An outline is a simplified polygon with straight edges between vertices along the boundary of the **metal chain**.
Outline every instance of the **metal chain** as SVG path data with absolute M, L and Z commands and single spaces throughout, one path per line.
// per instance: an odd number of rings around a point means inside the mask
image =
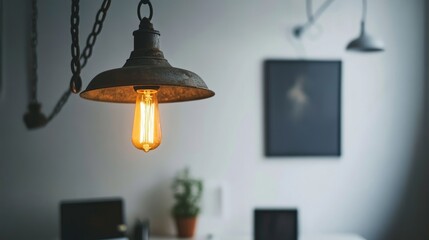
M 71 27 L 72 42 L 71 51 L 72 55 L 71 66 L 71 70 L 73 75 L 70 84 L 70 88 L 65 91 L 55 106 L 51 114 L 49 115 L 48 120 L 49 121 L 55 117 L 61 110 L 66 103 L 71 93 L 71 92 L 76 93 L 80 92 L 82 84 L 82 81 L 80 75 L 81 71 L 86 65 L 89 58 L 91 57 L 93 48 L 95 44 L 97 37 L 100 33 L 102 29 L 104 21 L 107 15 L 107 12 L 111 4 L 111 0 L 104 0 L 100 8 L 97 13 L 96 18 L 92 31 L 89 35 L 84 50 L 80 54 L 79 39 L 79 24 L 80 20 L 79 15 L 79 0 L 72 0 Z
M 94 45 L 96 41 L 97 37 L 100 33 L 102 29 L 104 21 L 111 3 L 111 0 L 104 0 L 100 9 L 98 10 L 92 30 L 87 39 L 85 48 L 82 52 L 81 57 L 81 68 L 85 67 L 89 58 L 91 57 Z
M 69 88 L 67 88 L 65 92 L 62 95 L 56 104 L 50 115 L 49 114 L 48 119 L 47 117 L 48 122 L 52 120 L 61 110 L 66 103 L 68 99 L 71 94 L 71 92 Z
M 80 54 L 79 41 L 79 0 L 72 0 L 71 28 L 72 42 L 71 51 L 72 55 L 71 66 L 71 70 L 73 75 L 70 84 L 70 88 L 73 93 L 77 93 L 80 92 L 82 85 L 82 81 L 80 75 L 82 68 L 86 66 L 88 59 L 91 57 L 96 40 L 102 29 L 104 21 L 111 3 L 111 0 L 104 0 L 102 4 L 100 9 L 98 10 L 92 30 L 92 32 L 88 35 L 86 43 L 84 50 Z
M 72 42 L 71 49 L 72 56 L 71 65 L 71 70 L 73 75 L 70 84 L 70 88 L 65 91 L 55 106 L 51 114 L 49 115 L 48 120 L 49 121 L 55 117 L 61 110 L 66 103 L 71 93 L 71 92 L 76 93 L 80 92 L 82 84 L 82 81 L 80 75 L 81 71 L 86 65 L 88 60 L 91 56 L 96 40 L 102 29 L 104 21 L 107 15 L 107 12 L 111 4 L 111 0 L 104 0 L 100 8 L 97 13 L 93 27 L 92 32 L 88 36 L 84 50 L 80 54 L 79 39 L 79 24 L 80 20 L 79 15 L 79 0 L 72 0 L 71 27 Z
M 72 42 L 71 47 L 71 56 L 72 54 L 71 67 L 72 77 L 70 83 L 70 89 L 73 93 L 77 93 L 81 91 L 82 81 L 80 76 L 81 70 L 80 56 L 79 37 L 79 20 L 80 22 L 79 13 L 79 0 L 72 0 L 71 15 L 70 19 L 71 27 L 70 31 L 71 31 Z
M 153 7 L 150 1 L 151 0 L 140 0 L 140 1 L 138 5 L 137 12 L 139 20 L 142 21 L 143 18 L 141 14 L 141 9 L 143 5 L 148 5 L 150 13 L 149 11 L 149 18 L 148 18 L 151 22 L 153 15 Z
M 79 0 L 72 0 L 71 29 L 72 40 L 71 51 L 72 54 L 71 69 L 73 75 L 70 83 L 70 87 L 66 89 L 59 99 L 50 115 L 48 116 L 47 121 L 51 121 L 61 110 L 63 108 L 72 92 L 76 93 L 80 91 L 82 83 L 80 75 L 82 68 L 86 65 L 89 58 L 91 57 L 93 48 L 97 37 L 100 33 L 109 8 L 112 0 L 104 0 L 100 9 L 97 13 L 96 19 L 92 30 L 87 39 L 86 45 L 82 53 L 80 53 L 79 42 Z M 37 97 L 37 88 L 38 80 L 37 71 L 38 67 L 37 56 L 37 45 L 38 41 L 37 26 L 38 15 L 37 4 L 37 0 L 32 0 L 32 32 L 31 37 L 32 59 L 32 69 L 31 98 L 31 102 L 36 103 L 38 102 Z
M 31 67 L 32 75 L 32 79 L 30 93 L 30 101 L 34 103 L 37 102 L 37 87 L 38 79 L 37 70 L 38 66 L 37 55 L 37 47 L 38 43 L 37 26 L 38 13 L 37 4 L 37 0 L 32 0 L 32 26 L 31 41 L 32 57 L 31 61 L 32 65 Z

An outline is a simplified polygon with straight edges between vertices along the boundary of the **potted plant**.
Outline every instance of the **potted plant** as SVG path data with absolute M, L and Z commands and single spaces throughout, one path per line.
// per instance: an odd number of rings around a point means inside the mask
M 200 212 L 200 202 L 203 190 L 203 184 L 201 180 L 191 178 L 189 169 L 187 168 L 177 174 L 173 184 L 174 197 L 176 202 L 172 210 L 172 214 L 175 220 L 177 228 L 178 237 L 183 238 L 190 238 L 194 236 L 197 217 Z

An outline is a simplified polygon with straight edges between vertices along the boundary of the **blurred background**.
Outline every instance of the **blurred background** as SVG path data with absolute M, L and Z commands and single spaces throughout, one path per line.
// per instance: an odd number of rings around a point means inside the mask
M 174 203 L 171 184 L 178 170 L 189 167 L 194 175 L 204 182 L 206 193 L 196 235 L 217 234 L 252 235 L 252 213 L 256 207 L 281 208 L 295 208 L 299 210 L 299 230 L 304 233 L 356 233 L 370 240 L 429 240 L 429 205 L 428 118 L 427 33 L 428 25 L 427 3 L 423 0 L 373 0 L 368 3 L 367 29 L 384 40 L 386 49 L 384 53 L 367 54 L 345 52 L 345 45 L 358 34 L 362 2 L 357 0 L 334 1 L 321 18 L 299 40 L 292 35 L 293 28 L 307 20 L 305 2 L 301 0 L 182 0 L 178 1 L 154 0 L 154 27 L 161 32 L 161 48 L 171 65 L 197 72 L 217 96 L 203 101 L 160 105 L 164 141 L 157 150 L 145 153 L 134 148 L 130 141 L 134 110 L 134 104 L 112 104 L 87 101 L 73 94 L 60 114 L 47 126 L 38 130 L 27 130 L 22 119 L 27 107 L 29 39 L 31 32 L 31 2 L 22 0 L 3 0 L 2 73 L 0 100 L 0 239 L 56 239 L 59 235 L 59 202 L 63 200 L 116 196 L 124 198 L 126 221 L 132 224 L 136 218 L 149 218 L 153 233 L 172 235 L 175 231 L 170 209 Z M 263 62 L 268 59 L 342 59 L 342 153 L 340 157 L 266 157 L 264 150 L 264 77 Z M 68 85 L 70 78 L 70 0 L 39 0 L 39 77 L 38 94 L 44 111 L 49 112 Z M 84 87 L 97 73 L 122 66 L 133 48 L 132 32 L 138 28 L 137 0 L 113 1 L 91 59 L 82 73 Z M 81 46 L 85 43 L 101 1 L 81 1 Z M 204 204 L 211 204 L 204 212 Z M 323 2 L 314 0 L 315 6 Z

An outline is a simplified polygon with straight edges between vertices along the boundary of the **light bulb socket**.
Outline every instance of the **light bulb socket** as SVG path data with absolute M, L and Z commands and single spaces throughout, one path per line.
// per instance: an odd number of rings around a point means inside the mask
M 140 90 L 158 90 L 161 88 L 158 86 L 135 86 L 133 87 L 136 93 L 137 92 Z
M 160 35 L 159 31 L 155 30 L 152 23 L 147 18 L 143 18 L 139 26 L 139 29 L 133 32 L 134 40 L 134 49 L 131 54 L 129 59 L 125 63 L 124 67 L 132 66 L 153 65 L 171 67 L 171 66 L 164 57 L 163 53 L 160 49 L 160 43 L 159 39 Z
M 139 28 L 139 29 L 133 32 L 134 40 L 134 50 L 140 50 L 159 49 L 160 46 L 159 43 L 160 32 L 154 29 L 153 24 L 147 18 L 143 18 L 140 23 Z

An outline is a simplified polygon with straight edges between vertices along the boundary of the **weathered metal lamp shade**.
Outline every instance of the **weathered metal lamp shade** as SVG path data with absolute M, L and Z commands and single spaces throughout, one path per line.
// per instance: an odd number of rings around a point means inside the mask
M 196 74 L 187 70 L 172 67 L 164 57 L 159 48 L 159 39 L 160 33 L 153 28 L 153 26 L 147 18 L 143 18 L 138 29 L 133 33 L 134 37 L 134 50 L 129 58 L 123 67 L 103 72 L 97 75 L 89 84 L 85 91 L 79 95 L 86 99 L 107 102 L 130 103 L 135 103 L 137 95 L 136 89 L 151 87 L 159 87 L 158 92 L 158 101 L 161 103 L 186 101 L 202 99 L 212 97 L 215 93 L 209 89 L 202 79 Z
M 372 37 L 366 33 L 365 28 L 365 24 L 366 23 L 362 22 L 361 27 L 361 31 L 360 36 L 353 40 L 348 44 L 346 48 L 348 51 L 365 52 L 379 52 L 384 51 L 384 43 L 380 40 Z

